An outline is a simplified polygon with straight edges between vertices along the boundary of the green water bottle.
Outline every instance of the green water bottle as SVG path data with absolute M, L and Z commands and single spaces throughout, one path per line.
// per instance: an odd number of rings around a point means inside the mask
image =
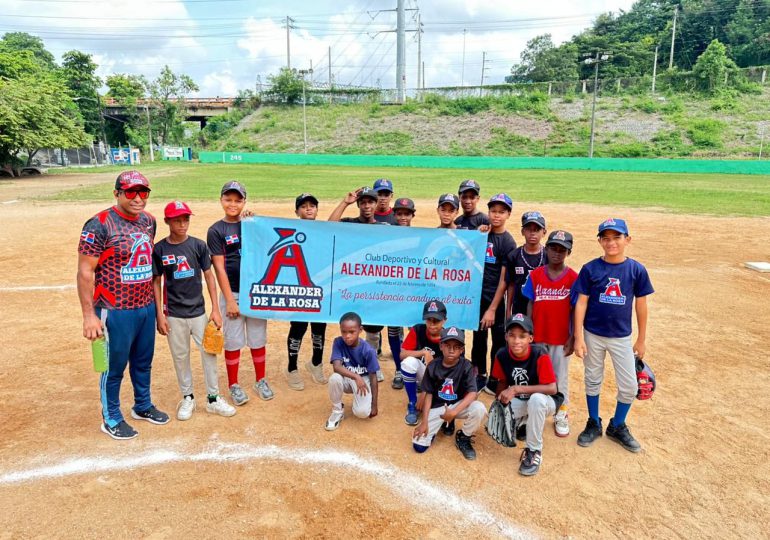
M 91 342 L 92 348 L 93 367 L 95 372 L 102 373 L 107 371 L 108 363 L 108 342 L 105 336 L 103 335 Z

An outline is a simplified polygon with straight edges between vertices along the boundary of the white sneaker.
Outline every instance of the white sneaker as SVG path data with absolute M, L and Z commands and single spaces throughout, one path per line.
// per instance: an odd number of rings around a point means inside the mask
M 325 428 L 328 431 L 332 431 L 336 430 L 339 426 L 344 417 L 344 408 L 338 411 L 333 409 L 331 414 L 326 423 Z
M 229 404 L 221 396 L 217 396 L 216 401 L 207 403 L 206 408 L 207 412 L 225 417 L 230 417 L 236 415 L 236 408 Z
M 311 360 L 308 360 L 305 364 L 306 369 L 308 370 L 314 383 L 319 384 L 326 384 L 327 380 L 324 375 L 323 369 L 323 365 L 321 364 L 317 366 L 313 365 Z
M 381 370 L 378 370 L 376 373 L 377 382 L 383 382 L 384 380 L 384 375 Z
M 559 410 L 555 416 L 554 414 L 554 427 L 556 435 L 560 437 L 565 437 L 569 435 L 570 431 L 567 409 L 565 406 L 561 406 Z
M 195 400 L 191 396 L 186 396 L 178 404 L 176 416 L 178 420 L 183 421 L 189 420 L 192 416 L 196 406 Z
M 284 371 L 287 378 L 288 385 L 290 389 L 299 391 L 304 390 L 304 383 L 300 374 L 298 370 L 291 371 Z
M 268 383 L 267 379 L 264 378 L 259 381 L 255 382 L 254 389 L 258 394 L 261 399 L 265 401 L 271 400 L 274 398 L 274 394 Z

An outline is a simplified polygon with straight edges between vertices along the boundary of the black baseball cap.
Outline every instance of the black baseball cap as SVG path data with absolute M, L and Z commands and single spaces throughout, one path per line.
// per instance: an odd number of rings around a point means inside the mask
M 441 320 L 443 321 L 447 319 L 447 310 L 445 304 L 438 300 L 432 300 L 425 303 L 423 310 L 423 321 L 431 318 Z
M 453 340 L 457 341 L 464 345 L 465 343 L 465 335 L 464 331 L 455 326 L 450 326 L 441 330 L 441 334 L 440 343 L 442 343 Z
M 474 191 L 478 194 L 480 194 L 480 186 L 475 180 L 471 179 L 467 179 L 462 181 L 460 185 L 458 190 L 458 194 L 461 194 L 465 192 L 470 190 Z
M 243 198 L 247 198 L 247 193 L 245 188 L 240 182 L 234 181 L 230 181 L 225 183 L 221 190 L 221 196 L 230 191 L 235 191 L 239 193 Z
M 377 192 L 372 188 L 368 187 L 364 187 L 360 189 L 360 190 L 357 196 L 357 201 L 361 201 L 364 198 L 369 198 L 376 202 L 377 200 Z
M 437 206 L 440 207 L 446 203 L 452 204 L 455 209 L 459 209 L 460 203 L 458 196 L 454 194 L 450 193 L 445 193 L 439 197 L 438 204 Z
M 522 227 L 526 227 L 529 223 L 534 223 L 544 229 L 546 228 L 546 223 L 545 218 L 540 212 L 536 211 L 530 211 L 524 213 L 521 218 Z
M 309 193 L 305 193 L 298 195 L 295 201 L 295 210 L 299 209 L 302 204 L 309 201 L 318 206 L 318 201 L 316 197 Z
M 531 318 L 525 315 L 521 314 L 515 314 L 506 321 L 505 326 L 505 331 L 507 331 L 514 326 L 519 326 L 525 331 L 531 334 L 533 333 L 533 324 Z
M 571 251 L 573 247 L 573 235 L 566 231 L 561 230 L 557 230 L 550 233 L 546 243 L 546 246 L 554 244 L 555 245 L 559 245 Z
M 408 198 L 401 198 L 396 200 L 396 202 L 393 207 L 394 211 L 399 209 L 412 211 L 410 212 L 415 213 L 415 205 L 414 201 Z

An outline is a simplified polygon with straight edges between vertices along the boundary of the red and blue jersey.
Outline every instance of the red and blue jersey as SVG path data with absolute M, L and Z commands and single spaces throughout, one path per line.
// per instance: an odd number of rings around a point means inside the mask
M 571 319 L 571 310 L 574 303 L 574 297 L 571 293 L 572 287 L 577 278 L 577 273 L 568 267 L 555 279 L 551 279 L 545 266 L 535 268 L 530 272 L 522 289 L 522 295 L 533 302 L 532 318 L 534 329 L 534 342 L 552 345 L 564 345 L 570 335 Z

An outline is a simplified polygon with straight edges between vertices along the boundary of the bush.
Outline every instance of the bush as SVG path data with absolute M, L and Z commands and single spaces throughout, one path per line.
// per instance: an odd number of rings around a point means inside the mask
M 489 110 L 491 105 L 491 98 L 487 97 L 462 97 L 456 99 L 447 101 L 441 109 L 440 114 L 452 116 L 459 116 L 465 114 L 476 114 L 482 111 Z
M 696 147 L 701 148 L 717 148 L 721 147 L 723 143 L 722 139 L 722 135 L 726 127 L 724 123 L 720 121 L 711 119 L 700 119 L 692 122 L 687 130 L 687 135 Z

